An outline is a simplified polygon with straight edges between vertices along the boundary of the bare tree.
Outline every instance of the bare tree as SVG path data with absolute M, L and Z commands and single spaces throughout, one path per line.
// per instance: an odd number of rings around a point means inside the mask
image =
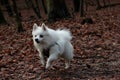
M 87 11 L 89 6 L 95 6 L 96 4 L 94 0 L 86 0 L 84 1 L 85 5 L 85 10 Z
M 47 10 L 45 5 L 45 1 L 44 3 L 45 0 L 40 0 L 42 1 L 42 5 L 44 9 L 45 14 L 47 14 Z
M 84 15 L 84 0 L 80 0 L 80 16 L 83 17 Z
M 110 6 L 110 0 L 103 0 L 104 6 L 104 7 L 109 6 Z
M 28 9 L 31 7 L 30 2 L 29 0 L 24 0 L 26 5 Z
M 35 0 L 35 5 L 33 0 L 27 0 L 29 1 L 31 6 L 32 6 L 32 8 L 39 19 L 40 18 L 41 18 L 39 6 L 39 4 L 38 0 Z
M 101 7 L 99 0 L 96 0 L 97 8 L 95 9 L 100 9 Z
M 9 0 L 4 0 L 4 3 L 9 16 L 13 16 L 13 12 L 11 7 L 10 4 Z
M 47 0 L 47 4 L 48 14 L 48 20 L 51 21 L 55 21 L 57 18 L 62 19 L 60 18 L 65 18 L 70 17 L 70 14 L 67 9 L 65 2 L 65 0 Z
M 39 0 L 25 0 L 25 2 L 28 8 L 32 8 L 34 12 L 40 20 L 40 18 L 41 18 L 39 6 Z
M 16 5 L 16 0 L 12 0 L 14 13 L 15 13 L 15 17 L 17 22 L 18 32 L 20 32 L 24 31 L 22 25 L 20 17 L 17 6 Z
M 0 8 L 0 24 L 6 24 L 7 23 L 2 12 L 1 7 Z
M 79 12 L 80 4 L 80 0 L 73 0 L 74 6 L 74 10 L 75 12 Z

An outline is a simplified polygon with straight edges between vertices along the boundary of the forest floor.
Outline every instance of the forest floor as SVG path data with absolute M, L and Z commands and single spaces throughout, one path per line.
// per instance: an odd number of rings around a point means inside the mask
M 81 25 L 81 20 L 83 19 L 79 17 L 79 13 L 75 13 L 74 18 L 66 19 L 58 21 L 54 23 L 49 23 L 45 24 L 47 25 L 51 28 L 56 29 L 61 27 L 70 29 L 73 35 L 72 43 L 74 47 L 74 54 L 75 54 L 74 58 L 71 62 L 71 67 L 68 69 L 64 69 L 64 60 L 62 59 L 56 60 L 58 61 L 53 62 L 53 68 L 50 68 L 52 69 L 46 71 L 41 65 L 40 63 L 40 59 L 38 55 L 38 53 L 35 49 L 33 45 L 32 36 L 32 26 L 34 22 L 41 24 L 42 22 L 46 22 L 46 20 L 37 20 L 35 19 L 31 21 L 25 20 L 23 20 L 22 24 L 23 24 L 25 31 L 20 33 L 17 32 L 17 28 L 10 18 L 12 24 L 8 25 L 0 25 L 0 80 L 120 80 L 120 5 L 117 5 L 117 6 L 105 8 L 105 9 L 98 10 L 94 10 L 90 12 L 88 12 L 86 16 L 91 17 L 95 23 L 91 24 L 87 24 Z

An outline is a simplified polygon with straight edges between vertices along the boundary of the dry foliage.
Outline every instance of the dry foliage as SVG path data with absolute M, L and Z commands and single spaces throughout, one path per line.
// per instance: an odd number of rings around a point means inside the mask
M 71 64 L 71 68 L 70 68 L 66 70 L 64 68 L 64 64 L 62 59 L 58 60 L 53 63 L 53 68 L 50 70 L 44 70 L 44 67 L 41 66 L 40 61 L 38 54 L 33 45 L 32 36 L 31 34 L 32 30 L 32 26 L 34 22 L 41 24 L 41 23 L 45 21 L 41 20 L 31 21 L 23 21 L 22 23 L 24 27 L 25 31 L 21 33 L 16 32 L 16 27 L 14 23 L 13 24 L 9 26 L 3 25 L 0 26 L 0 80 L 81 80 L 79 79 L 84 80 L 82 79 L 89 80 L 120 80 L 120 7 L 119 5 L 117 6 L 111 7 L 104 9 L 98 10 L 100 11 L 89 12 L 87 16 L 89 16 L 93 19 L 94 23 L 95 24 L 87 24 L 81 25 L 80 23 L 82 19 L 82 18 L 79 17 L 79 14 L 75 13 L 74 19 L 61 20 L 54 23 L 47 23 L 51 28 L 56 29 L 61 27 L 70 29 L 73 35 L 72 43 L 74 46 L 74 55 L 75 53 L 74 59 L 73 59 Z

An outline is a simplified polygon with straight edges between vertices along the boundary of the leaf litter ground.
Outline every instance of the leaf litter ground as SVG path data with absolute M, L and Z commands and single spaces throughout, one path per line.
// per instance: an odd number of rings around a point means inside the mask
M 86 15 L 90 16 L 93 20 L 95 24 L 87 24 L 81 25 L 80 23 L 82 19 L 82 18 L 78 17 L 79 15 L 80 14 L 75 14 L 74 18 L 61 20 L 54 23 L 47 23 L 47 25 L 51 28 L 55 29 L 60 28 L 69 28 L 73 35 L 72 43 L 74 47 L 74 54 L 75 54 L 74 58 L 71 63 L 71 67 L 65 71 L 64 66 L 64 60 L 62 59 L 56 60 L 58 61 L 53 62 L 53 68 L 49 70 L 44 70 L 44 68 L 40 63 L 40 59 L 37 52 L 34 47 L 33 44 L 31 32 L 32 32 L 32 26 L 34 22 L 41 24 L 41 23 L 45 21 L 40 20 L 32 21 L 23 21 L 22 23 L 24 27 L 25 31 L 21 33 L 17 33 L 17 30 L 15 25 L 14 24 L 9 26 L 3 25 L 0 26 L 0 79 L 3 80 L 120 80 L 120 14 L 120 6 L 116 6 L 110 8 L 102 9 L 98 11 L 91 12 Z

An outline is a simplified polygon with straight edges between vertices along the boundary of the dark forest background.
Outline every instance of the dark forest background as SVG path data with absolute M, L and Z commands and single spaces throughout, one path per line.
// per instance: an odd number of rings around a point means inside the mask
M 120 80 L 120 0 L 0 0 L 0 80 Z M 40 26 L 43 22 L 44 23 L 50 28 L 55 29 L 59 28 L 61 29 L 65 28 L 69 29 L 72 34 L 73 38 L 72 38 L 71 42 L 74 47 L 74 57 L 72 61 L 71 62 L 71 67 L 68 69 L 64 69 L 64 60 L 61 58 L 52 63 L 53 67 L 49 70 L 45 70 L 43 66 L 41 65 L 39 55 L 35 48 L 34 47 L 32 38 L 32 34 L 33 24 L 36 23 Z
M 54 22 L 61 19 L 68 18 L 74 18 L 74 13 L 79 13 L 80 15 L 80 17 L 85 17 L 88 11 L 89 7 L 93 6 L 94 10 L 99 10 L 103 8 L 109 7 L 117 5 L 119 5 L 120 3 L 116 1 L 106 0 L 68 0 L 70 1 L 66 0 L 0 0 L 0 24 L 4 23 L 5 24 L 10 24 L 10 21 L 6 20 L 8 19 L 7 15 L 8 16 L 11 18 L 15 18 L 15 20 L 17 24 L 18 28 L 18 32 L 24 31 L 23 30 L 22 23 L 25 19 L 27 21 L 31 20 L 38 19 L 48 20 L 50 22 Z M 90 23 L 92 23 L 92 19 L 88 18 L 87 19 L 86 21 L 90 21 Z M 84 24 L 84 21 L 81 23 Z M 92 9 L 91 13 L 93 11 Z

